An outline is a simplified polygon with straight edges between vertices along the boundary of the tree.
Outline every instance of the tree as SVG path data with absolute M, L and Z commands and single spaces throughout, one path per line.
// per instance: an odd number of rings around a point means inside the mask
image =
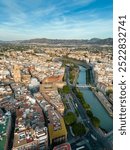
M 91 110 L 87 110 L 87 115 L 90 117 L 88 118 L 93 118 L 93 114 Z
M 65 123 L 68 125 L 70 125 L 74 123 L 74 121 L 75 123 L 77 119 L 75 114 L 72 112 L 68 112 L 64 117 Z
M 75 135 L 78 136 L 84 135 L 86 133 L 86 129 L 84 125 L 85 124 L 80 123 L 76 123 L 72 125 L 72 130 Z
M 91 119 L 93 124 L 96 128 L 99 128 L 100 124 L 100 120 L 96 117 L 94 115 Z
M 70 90 L 68 86 L 67 85 L 63 87 L 63 92 L 67 94 L 71 91 Z
M 112 89 L 108 89 L 106 92 L 107 97 L 108 96 L 112 93 L 113 93 L 113 90 Z
M 84 101 L 82 104 L 85 110 L 90 110 L 91 109 L 89 104 Z

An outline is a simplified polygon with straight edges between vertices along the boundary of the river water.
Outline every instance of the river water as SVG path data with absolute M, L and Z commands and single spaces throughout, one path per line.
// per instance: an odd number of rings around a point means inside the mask
M 109 115 L 108 113 L 98 99 L 94 94 L 89 88 L 79 88 L 82 93 L 85 100 L 91 107 L 91 109 L 93 113 L 93 115 L 99 118 L 100 120 L 100 127 L 104 129 L 108 132 L 112 130 L 113 126 L 113 120 Z M 81 66 L 79 66 L 80 71 L 79 76 L 77 82 L 80 84 L 86 84 L 86 68 L 85 68 Z

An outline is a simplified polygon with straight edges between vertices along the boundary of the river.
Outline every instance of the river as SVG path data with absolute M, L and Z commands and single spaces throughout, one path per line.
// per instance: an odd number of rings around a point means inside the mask
M 112 130 L 113 128 L 113 119 L 111 118 L 106 110 L 95 95 L 94 94 L 89 88 L 79 88 L 82 93 L 85 100 L 91 107 L 91 109 L 93 113 L 93 115 L 99 118 L 100 120 L 100 127 L 104 129 L 108 132 Z M 79 66 L 80 71 L 79 74 L 77 81 L 80 84 L 86 84 L 86 68 L 85 68 L 81 66 Z

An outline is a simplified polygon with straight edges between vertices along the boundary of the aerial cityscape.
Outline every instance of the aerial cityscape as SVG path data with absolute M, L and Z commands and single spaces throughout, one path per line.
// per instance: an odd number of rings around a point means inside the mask
M 33 1 L 31 0 L 19 2 L 18 0 L 2 0 L 0 3 L 0 150 L 113 150 L 113 49 L 112 26 L 112 1 L 107 1 L 105 5 L 102 0 L 84 0 L 78 1 L 74 0 L 66 1 L 62 1 L 56 0 L 56 4 L 51 0 L 47 2 L 41 0 Z
M 1 133 L 0 138 L 0 147 L 2 148 L 15 150 L 24 149 L 51 149 L 55 146 L 64 143 L 62 147 L 70 147 L 70 143 L 73 150 L 74 149 L 82 145 L 87 149 L 98 149 L 107 148 L 110 150 L 112 146 L 112 107 L 113 103 L 112 92 L 112 45 L 105 46 L 82 46 L 78 47 L 72 46 L 48 46 L 37 44 L 8 44 L 3 43 L 0 48 L 1 51 L 0 56 L 0 112 L 0 129 Z M 54 149 L 60 149 L 55 147 Z

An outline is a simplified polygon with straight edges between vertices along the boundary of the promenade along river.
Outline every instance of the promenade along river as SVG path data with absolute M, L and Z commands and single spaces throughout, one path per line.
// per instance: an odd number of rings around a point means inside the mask
M 108 132 L 112 130 L 113 126 L 113 121 L 111 117 L 110 117 L 108 113 L 98 99 L 94 94 L 89 88 L 79 88 L 82 93 L 85 100 L 91 107 L 92 113 L 93 111 L 94 116 L 98 117 L 100 120 L 100 127 L 104 129 Z M 81 66 L 79 66 L 80 71 L 79 76 L 77 82 L 80 84 L 86 84 L 86 68 L 85 68 Z

